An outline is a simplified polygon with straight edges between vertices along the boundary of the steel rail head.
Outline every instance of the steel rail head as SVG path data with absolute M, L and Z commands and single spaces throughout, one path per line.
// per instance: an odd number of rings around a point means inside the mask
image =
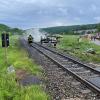
M 60 55 L 64 57 L 67 57 L 55 51 L 49 49 L 37 43 L 33 43 L 32 45 L 31 46 L 43 54 L 48 58 L 50 59 L 60 67 L 67 71 L 69 74 L 76 78 L 76 80 L 80 81 L 80 82 L 86 86 L 88 86 L 86 87 L 98 94 L 100 94 L 100 88 L 99 88 L 88 81 L 89 80 L 84 79 L 80 76 L 73 72 L 64 66 L 60 64 L 62 63 L 60 63 L 56 60 L 52 58 L 52 57 L 47 55 L 47 54 L 37 47 L 33 45 L 34 44 L 45 49 L 50 51 L 56 54 Z M 85 67 L 86 67 L 90 69 L 95 72 L 95 70 L 90 68 L 90 67 L 81 63 L 77 61 L 74 62 L 77 63 L 78 63 Z M 71 58 L 72 62 L 74 59 Z M 100 72 L 96 72 L 99 73 L 100 75 Z

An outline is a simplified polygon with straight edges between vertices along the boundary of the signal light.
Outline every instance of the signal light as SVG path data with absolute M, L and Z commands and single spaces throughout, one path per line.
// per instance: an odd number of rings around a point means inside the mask
M 9 34 L 7 33 L 2 33 L 2 47 L 8 47 L 9 45 Z

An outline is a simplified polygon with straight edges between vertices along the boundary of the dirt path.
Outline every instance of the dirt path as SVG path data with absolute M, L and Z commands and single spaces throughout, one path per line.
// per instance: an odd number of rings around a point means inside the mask
M 100 46 L 100 41 L 96 39 L 95 41 L 92 41 L 92 43 L 96 43 L 95 44 Z

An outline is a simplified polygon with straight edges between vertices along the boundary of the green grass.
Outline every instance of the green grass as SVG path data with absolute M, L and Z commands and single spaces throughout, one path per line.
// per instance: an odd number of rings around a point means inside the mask
M 27 53 L 24 49 L 20 48 L 18 40 L 18 36 L 11 36 L 10 39 L 10 47 L 8 47 L 7 53 L 8 63 L 7 65 L 5 64 L 4 49 L 5 48 L 1 48 L 1 44 L 0 45 L 0 100 L 48 100 L 49 98 L 49 96 L 44 92 L 43 88 L 39 85 L 34 85 L 23 87 L 24 86 L 19 86 L 17 82 L 16 84 L 15 78 L 15 76 L 16 78 L 15 73 L 10 74 L 8 73 L 7 72 L 7 67 L 10 67 L 8 66 L 13 65 L 17 71 L 17 69 L 24 69 L 35 75 L 39 76 L 43 73 L 41 73 L 41 68 L 36 64 L 35 63 L 32 59 L 28 58 L 28 54 Z M 1 39 L 0 42 L 1 43 Z
M 63 38 L 59 41 L 61 42 L 57 45 L 57 49 L 58 48 L 64 51 L 65 51 L 70 54 L 75 56 L 78 57 L 83 61 L 93 62 L 100 63 L 100 46 L 94 45 L 96 44 L 91 43 L 87 40 L 83 39 L 79 44 L 78 39 L 79 36 L 75 35 L 77 36 L 73 35 L 63 35 Z M 96 52 L 96 54 L 89 54 L 85 52 L 88 48 L 94 48 L 94 49 Z

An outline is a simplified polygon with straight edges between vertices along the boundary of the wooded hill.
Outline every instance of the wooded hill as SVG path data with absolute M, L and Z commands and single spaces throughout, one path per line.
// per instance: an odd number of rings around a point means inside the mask
M 13 34 L 14 33 L 18 34 L 22 34 L 23 32 L 24 31 L 18 28 L 12 28 L 6 25 L 2 24 L 0 24 L 0 32 L 5 32 L 3 31 L 7 32 L 11 32 Z
M 83 30 L 94 29 L 98 29 L 98 28 L 100 25 L 100 24 L 89 24 L 85 25 L 79 25 L 65 26 L 58 26 L 54 27 L 42 28 L 41 31 L 44 31 L 51 34 L 57 34 L 61 33 L 62 35 L 62 33 L 69 34 L 73 34 L 74 31 Z

